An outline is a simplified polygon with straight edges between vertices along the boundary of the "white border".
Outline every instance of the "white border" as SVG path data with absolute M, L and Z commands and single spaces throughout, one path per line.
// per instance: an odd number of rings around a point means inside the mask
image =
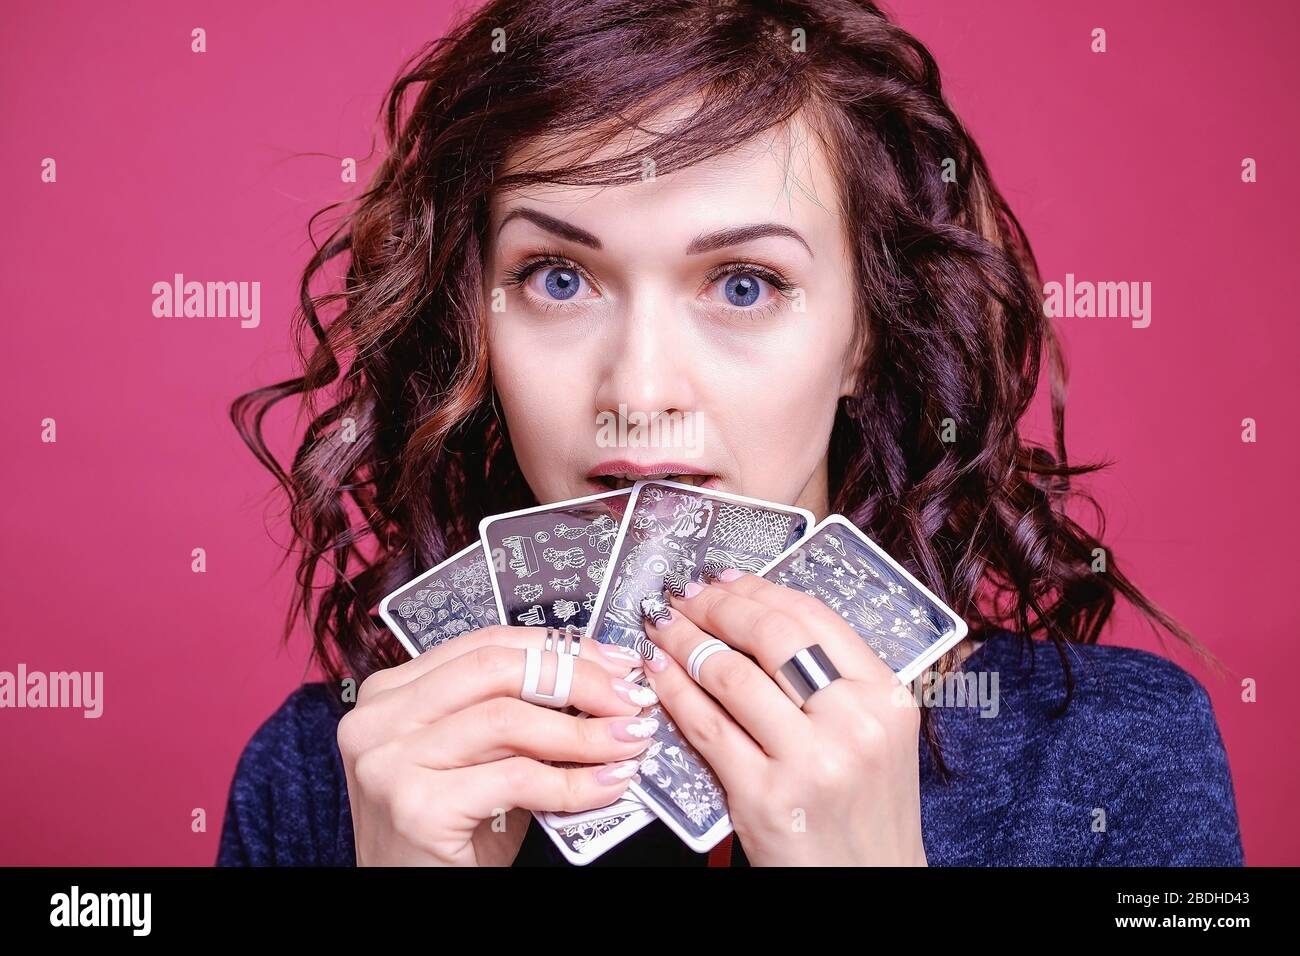
M 617 834 L 619 838 L 605 845 L 604 838 L 597 844 L 598 850 L 587 854 L 579 854 L 572 850 L 549 823 L 541 811 L 530 811 L 542 826 L 543 830 L 569 862 L 578 866 L 586 865 L 643 828 L 657 817 L 646 808 L 643 818 L 631 818 L 604 836 L 610 839 Z M 482 538 L 393 591 L 380 602 L 379 614 L 413 659 L 422 655 L 389 611 L 389 602 L 399 594 L 407 591 L 416 583 L 438 573 L 448 565 L 462 558 L 477 548 L 488 554 Z M 630 831 L 623 833 L 630 826 Z
M 909 684 L 935 661 L 967 636 L 968 628 L 966 622 L 896 560 L 886 552 L 845 516 L 836 512 L 824 519 L 809 534 L 809 539 L 831 524 L 837 524 L 846 528 L 880 558 L 892 567 L 906 580 L 930 600 L 949 617 L 954 626 L 954 633 L 934 644 L 895 675 L 903 685 Z
M 506 614 L 495 567 L 486 530 L 495 522 L 509 518 L 552 510 L 560 510 L 566 507 L 588 503 L 611 497 L 630 494 L 631 489 L 616 489 L 611 491 L 573 498 L 536 506 L 487 516 L 479 522 L 480 543 L 487 557 L 489 572 L 499 617 L 502 624 L 518 626 L 509 621 Z M 602 591 L 597 595 L 594 607 L 599 608 L 604 585 L 602 580 Z M 584 630 L 584 636 L 590 631 Z
M 610 815 L 610 808 L 614 807 L 621 803 L 630 803 L 641 809 L 649 811 L 644 801 L 635 794 L 624 791 L 623 795 L 605 807 L 595 808 L 590 810 L 566 812 L 562 816 L 553 811 L 543 811 L 545 823 L 549 826 L 557 828 L 568 823 L 582 823 L 604 818 Z M 589 719 L 590 715 L 584 712 L 579 712 L 575 715 L 580 719 Z
M 506 612 L 487 530 L 498 521 L 519 516 L 559 510 L 620 496 L 626 497 L 630 507 L 632 486 L 558 501 L 486 516 L 479 522 L 480 544 L 485 553 L 499 617 L 506 626 L 521 626 L 510 621 Z M 543 811 L 539 817 L 553 839 L 569 861 L 581 865 L 595 858 L 591 856 L 574 857 L 557 833 L 551 831 L 558 824 L 549 811 Z M 577 823 L 598 819 L 608 815 L 607 808 L 595 808 L 578 817 L 569 817 L 568 822 Z M 601 583 L 594 605 L 598 610 L 608 576 L 608 571 Z M 626 507 L 610 554 L 616 549 L 627 515 Z M 590 635 L 590 626 L 596 615 L 592 614 L 583 633 L 584 638 Z M 646 820 L 635 828 L 634 833 L 650 821 Z M 621 828 L 613 832 L 622 832 Z
M 776 511 L 799 515 L 805 518 L 804 533 L 761 571 L 765 574 L 775 564 L 806 540 L 815 522 L 814 514 L 806 509 L 675 481 L 651 479 L 638 481 L 632 486 L 633 494 L 612 551 L 611 559 L 620 551 L 628 525 L 643 487 L 651 485 L 660 485 Z M 727 812 L 711 828 L 698 838 L 683 828 L 646 788 L 634 781 L 630 787 L 655 814 L 692 849 L 700 853 L 708 852 L 734 830 Z M 607 587 L 617 569 L 611 565 L 596 601 L 596 607 L 602 611 Z M 590 624 L 595 625 L 597 615 L 593 615 Z M 639 673 L 628 677 L 629 681 L 641 675 Z
M 588 853 L 579 853 L 571 848 L 558 833 L 543 817 L 540 811 L 532 811 L 534 816 L 543 824 L 543 828 L 566 859 L 574 865 L 581 866 L 588 864 L 642 829 L 657 818 L 647 807 L 632 811 L 635 815 L 625 820 L 615 828 L 600 837 L 596 843 L 597 849 Z
M 406 583 L 383 598 L 380 603 L 378 610 L 381 617 L 412 657 L 418 657 L 422 653 L 405 633 L 389 610 L 389 602 L 399 594 L 406 591 L 415 584 L 438 573 L 448 565 L 462 558 L 475 548 L 482 548 L 482 542 L 480 541 L 469 545 L 417 577 Z
M 661 485 L 775 510 L 780 510 L 798 514 L 805 518 L 805 534 L 773 560 L 779 560 L 807 536 L 815 521 L 815 516 L 809 510 L 685 483 L 663 479 L 659 480 L 642 480 L 635 482 L 631 489 L 632 493 L 611 552 L 611 562 L 620 550 L 642 487 L 653 484 Z M 608 571 L 603 580 L 595 602 L 597 612 L 590 617 L 586 634 L 591 636 L 597 618 L 601 616 L 604 609 L 604 603 L 612 578 Z M 626 679 L 634 681 L 642 675 L 640 668 Z M 611 565 L 609 571 L 615 570 Z

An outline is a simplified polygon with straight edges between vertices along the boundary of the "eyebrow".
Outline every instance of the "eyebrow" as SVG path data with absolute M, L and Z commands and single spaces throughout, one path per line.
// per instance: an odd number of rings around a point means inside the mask
M 815 257 L 809 244 L 797 230 L 782 224 L 770 222 L 743 225 L 721 229 L 698 236 L 687 245 L 686 254 L 695 255 L 771 236 L 794 239 L 803 245 L 811 257 Z M 498 228 L 498 236 L 508 222 L 516 218 L 521 218 L 531 222 L 540 228 L 564 239 L 598 250 L 604 247 L 595 235 L 569 223 L 528 207 L 516 207 L 505 214 Z

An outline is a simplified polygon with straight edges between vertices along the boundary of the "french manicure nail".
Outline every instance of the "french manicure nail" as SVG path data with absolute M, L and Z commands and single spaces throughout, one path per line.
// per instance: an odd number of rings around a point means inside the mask
M 630 742 L 644 740 L 650 737 L 659 726 L 659 721 L 651 717 L 641 717 L 637 718 L 625 718 L 610 723 L 611 734 L 618 740 Z
M 613 688 L 618 695 L 625 700 L 642 707 L 652 706 L 658 702 L 658 697 L 650 688 L 624 680 L 613 680 Z
M 666 589 L 676 596 L 681 597 L 685 596 L 685 591 L 690 582 L 689 578 L 678 569 L 674 568 L 665 576 L 664 582 Z
M 649 670 L 659 673 L 665 670 L 669 664 L 666 655 L 658 646 L 652 645 L 653 649 L 652 655 L 647 660 L 646 665 Z
M 647 621 L 653 627 L 657 628 L 666 626 L 672 623 L 675 619 L 675 615 L 670 607 L 658 607 L 651 613 L 647 615 Z
M 641 605 L 642 614 L 656 626 L 666 623 L 671 620 L 671 610 L 663 600 L 655 595 L 641 599 Z
M 611 784 L 623 781 L 636 773 L 640 764 L 640 758 L 636 758 L 603 766 L 596 775 L 598 781 L 602 784 Z
M 731 566 L 721 559 L 714 557 L 710 557 L 705 559 L 701 565 L 701 575 L 710 580 L 717 578 L 723 570 Z

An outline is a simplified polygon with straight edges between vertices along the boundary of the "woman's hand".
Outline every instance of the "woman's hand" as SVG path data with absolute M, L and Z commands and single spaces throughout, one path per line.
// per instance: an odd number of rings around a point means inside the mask
M 919 709 L 907 690 L 846 622 L 814 597 L 732 569 L 710 584 L 688 584 L 685 597 L 669 593 L 670 619 L 647 623 L 646 632 L 660 651 L 646 665 L 646 676 L 680 731 L 706 759 L 726 790 L 731 822 L 753 865 L 926 865 L 920 818 L 918 750 Z M 802 710 L 774 680 L 779 668 L 800 650 L 818 643 L 842 676 L 811 696 Z M 712 636 L 734 649 L 713 654 L 703 662 L 698 685 L 684 668 L 692 649 Z
M 568 702 L 592 716 L 584 719 L 520 699 L 527 647 L 541 647 L 545 631 L 540 628 L 493 626 L 458 637 L 403 664 L 374 674 L 362 683 L 355 708 L 343 717 L 337 731 L 352 812 L 358 865 L 510 865 L 517 854 L 529 824 L 529 810 L 574 811 L 605 807 L 625 792 L 654 730 L 637 716 L 647 702 L 645 689 L 621 679 L 642 659 L 633 652 L 603 647 L 590 638 L 581 641 Z M 556 654 L 546 654 L 540 687 L 553 685 Z M 548 766 L 543 760 L 601 764 L 570 769 Z

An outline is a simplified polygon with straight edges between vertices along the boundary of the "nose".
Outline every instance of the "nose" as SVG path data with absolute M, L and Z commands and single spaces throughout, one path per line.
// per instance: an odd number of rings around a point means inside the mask
M 677 314 L 667 295 L 639 294 L 620 318 L 611 321 L 610 333 L 603 344 L 605 361 L 596 395 L 597 413 L 630 414 L 683 413 L 691 410 L 696 400 L 695 387 L 696 363 L 690 343 L 687 319 Z

